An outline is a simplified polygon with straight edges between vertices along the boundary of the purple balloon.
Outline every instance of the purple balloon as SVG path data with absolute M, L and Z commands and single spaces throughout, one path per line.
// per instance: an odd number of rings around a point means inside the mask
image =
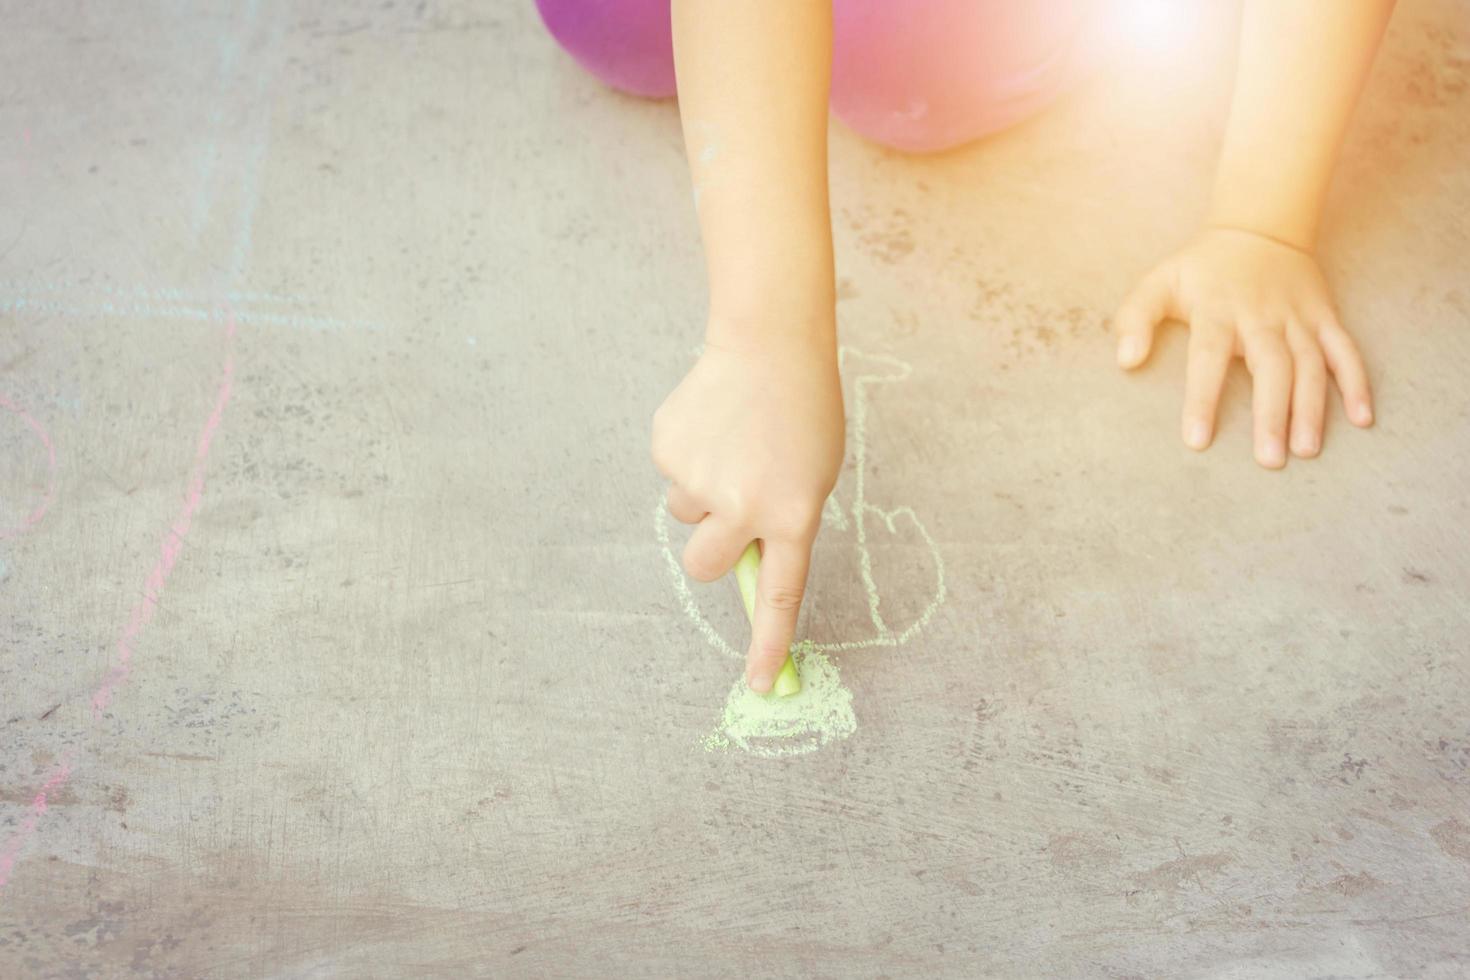
M 672 41 L 670 0 L 535 0 L 546 27 L 559 44 L 593 75 L 614 88 L 642 97 L 667 98 L 676 94 Z

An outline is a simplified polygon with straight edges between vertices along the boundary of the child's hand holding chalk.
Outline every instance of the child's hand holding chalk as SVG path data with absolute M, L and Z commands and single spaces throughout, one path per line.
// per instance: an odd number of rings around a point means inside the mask
M 759 3 L 675 3 L 672 8 L 681 113 L 709 279 L 709 313 L 705 351 L 654 418 L 653 455 L 659 470 L 672 481 L 668 506 L 678 520 L 698 525 L 684 552 L 684 568 L 697 580 L 714 581 L 730 571 L 752 540 L 761 542 L 746 679 L 753 691 L 768 692 L 788 659 L 823 505 L 835 484 L 844 453 L 844 419 L 838 367 L 833 256 L 827 188 L 826 145 L 832 24 L 830 5 L 763 0 Z
M 675 519 L 697 526 L 683 553 L 684 568 L 695 580 L 712 582 L 734 569 L 747 597 L 753 634 L 747 657 L 746 680 L 759 694 L 771 691 L 789 657 L 822 508 L 835 483 L 844 450 L 844 418 L 834 341 L 815 340 L 789 324 L 772 332 L 758 352 L 741 353 L 711 345 L 655 414 L 652 449 L 656 466 L 671 482 L 667 506 Z M 763 551 L 736 563 L 758 539 Z

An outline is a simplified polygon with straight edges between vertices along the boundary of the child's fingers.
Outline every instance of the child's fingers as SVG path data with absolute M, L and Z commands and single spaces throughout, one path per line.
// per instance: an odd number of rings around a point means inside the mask
M 711 514 L 700 521 L 683 552 L 683 564 L 687 573 L 698 582 L 713 582 L 731 570 L 749 540 L 749 535 L 743 535 L 730 524 Z
M 1284 467 L 1286 460 L 1286 443 L 1293 375 L 1291 355 L 1282 331 L 1254 326 L 1242 331 L 1242 344 L 1247 366 L 1252 376 L 1253 398 L 1253 438 L 1255 459 L 1262 466 L 1273 469 Z
M 1373 422 L 1372 398 L 1365 366 L 1354 342 L 1334 317 L 1328 317 L 1318 324 L 1318 337 L 1328 366 L 1331 370 L 1341 391 L 1347 416 L 1356 425 L 1366 427 Z
M 1157 324 L 1167 316 L 1172 306 L 1173 298 L 1172 277 L 1160 268 L 1146 276 L 1125 300 L 1114 317 L 1114 328 L 1118 338 L 1117 359 L 1120 366 L 1126 369 L 1139 366 L 1148 356 Z
M 674 518 L 684 524 L 695 524 L 700 522 L 708 512 L 703 506 L 696 502 L 691 494 L 676 483 L 670 486 L 667 496 L 667 507 Z
M 1306 329 L 1294 321 L 1287 327 L 1286 340 L 1292 356 L 1294 373 L 1291 403 L 1290 450 L 1299 457 L 1308 458 L 1316 456 L 1321 450 L 1326 394 L 1326 366 L 1321 349 Z
M 794 542 L 765 540 L 757 585 L 757 595 L 753 637 L 747 660 L 747 683 L 755 692 L 764 693 L 769 691 L 788 654 L 795 633 L 810 561 L 810 541 Z
M 1185 443 L 1196 450 L 1204 450 L 1211 442 L 1218 403 L 1233 352 L 1233 330 L 1229 325 L 1218 321 L 1195 320 L 1191 325 L 1187 362 L 1182 432 Z

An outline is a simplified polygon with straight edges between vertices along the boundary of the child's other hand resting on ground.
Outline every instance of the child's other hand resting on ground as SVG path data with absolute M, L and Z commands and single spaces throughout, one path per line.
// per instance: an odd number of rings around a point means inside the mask
M 805 331 L 784 330 L 754 351 L 708 345 L 696 364 L 660 407 L 654 418 L 652 449 L 656 467 L 671 483 L 667 504 L 675 519 L 697 526 L 684 551 L 683 566 L 695 580 L 713 582 L 730 570 L 751 540 L 761 540 L 763 553 L 758 582 L 753 640 L 747 658 L 747 681 L 755 691 L 767 692 L 785 660 L 795 632 L 813 546 L 826 499 L 834 487 L 844 454 L 844 415 L 833 329 L 826 325 L 809 342 L 800 336 Z
M 1321 450 L 1329 368 L 1342 395 L 1348 419 L 1363 427 L 1375 416 L 1361 355 L 1336 315 L 1328 287 L 1312 253 L 1335 157 L 1394 4 L 1392 0 L 1247 0 L 1241 25 L 1239 62 L 1230 116 L 1216 177 L 1208 227 L 1195 241 L 1146 275 L 1117 313 L 1118 363 L 1129 369 L 1146 359 L 1156 324 L 1167 317 L 1187 321 L 1190 333 L 1182 438 L 1194 449 L 1207 448 L 1213 435 L 1220 392 L 1232 357 L 1243 357 L 1253 379 L 1254 457 L 1263 467 L 1284 467 L 1288 450 L 1300 457 L 1314 456 Z
M 1166 318 L 1182 320 L 1190 327 L 1181 435 L 1190 448 L 1205 449 L 1212 440 L 1220 395 L 1231 359 L 1242 357 L 1253 379 L 1254 457 L 1263 466 L 1274 469 L 1285 465 L 1287 449 L 1299 457 L 1313 457 L 1321 450 L 1329 368 L 1340 390 L 1348 419 L 1361 427 L 1371 424 L 1373 413 L 1366 371 L 1356 345 L 1338 320 L 1327 285 L 1311 254 L 1253 232 L 1212 227 L 1145 277 L 1117 313 L 1118 361 L 1123 368 L 1137 367 L 1148 357 L 1157 323 Z

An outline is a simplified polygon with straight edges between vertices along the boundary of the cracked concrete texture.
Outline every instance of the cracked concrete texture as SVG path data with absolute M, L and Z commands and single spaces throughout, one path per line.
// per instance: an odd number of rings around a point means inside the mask
M 1470 969 L 1470 451 L 1470 350 L 1467 5 L 1440 0 L 1399 9 L 1343 157 L 1323 238 L 1323 265 L 1371 367 L 1380 421 L 1359 433 L 1332 407 L 1324 457 L 1269 474 L 1250 463 L 1248 385 L 1233 377 L 1217 447 L 1197 456 L 1178 444 L 1183 333 L 1172 330 L 1138 377 L 1115 372 L 1105 319 L 1133 277 L 1188 236 L 1202 209 L 1229 88 L 1230 10 L 1212 10 L 1191 51 L 1110 69 L 1034 122 L 934 159 L 893 155 L 832 127 L 833 198 L 844 344 L 912 366 L 906 381 L 872 394 L 866 499 L 919 515 L 943 557 L 949 593 L 925 629 L 902 649 L 835 653 L 858 723 L 852 736 L 808 755 L 774 760 L 703 749 L 738 666 L 709 646 L 678 604 L 649 516 L 661 491 L 646 452 L 648 417 L 688 364 L 702 328 L 702 270 L 675 107 L 608 93 L 552 45 L 528 3 L 11 4 L 0 46 L 0 572 L 0 849 L 0 976 L 1460 976 Z M 803 631 L 817 642 L 843 642 L 868 614 L 848 531 L 829 526 L 819 544 Z M 900 532 L 874 539 L 873 570 L 901 617 L 924 551 Z M 728 583 L 695 590 L 713 628 L 737 636 L 740 604 Z

